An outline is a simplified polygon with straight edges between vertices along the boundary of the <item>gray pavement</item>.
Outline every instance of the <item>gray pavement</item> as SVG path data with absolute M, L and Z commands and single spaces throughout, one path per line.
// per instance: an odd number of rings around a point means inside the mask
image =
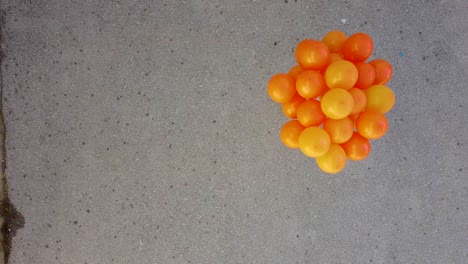
M 2 44 L 3 108 L 7 130 L 7 175 L 11 202 L 24 217 L 25 223 L 13 239 L 9 263 L 28 264 L 201 263 L 283 263 L 468 263 L 468 157 L 467 126 L 468 4 L 463 0 L 419 1 L 202 1 L 71 1 L 67 0 L 25 1 L 2 0 L 3 31 Z M 332 176 L 321 173 L 312 160 L 282 146 L 278 136 L 281 125 L 286 121 L 279 106 L 270 101 L 266 92 L 266 83 L 272 74 L 283 71 L 294 65 L 293 49 L 300 39 L 319 38 L 331 29 L 340 29 L 349 34 L 359 31 L 367 32 L 375 39 L 375 56 L 387 59 L 394 65 L 394 79 L 388 84 L 396 93 L 397 103 L 389 114 L 390 130 L 384 138 L 373 143 L 373 154 L 364 162 L 350 162 L 342 173 Z

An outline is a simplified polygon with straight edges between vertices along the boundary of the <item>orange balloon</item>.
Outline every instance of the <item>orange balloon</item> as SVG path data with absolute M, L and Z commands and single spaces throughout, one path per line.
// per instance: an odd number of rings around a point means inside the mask
M 367 60 L 371 55 L 373 51 L 373 42 L 371 37 L 365 33 L 360 32 L 350 35 L 343 45 L 342 50 L 345 59 L 354 62 L 361 62 Z
M 319 168 L 326 173 L 335 174 L 343 170 L 346 164 L 347 160 L 346 154 L 342 147 L 338 144 L 332 143 L 330 147 L 328 152 L 322 156 L 316 158 L 316 162 Z
M 354 104 L 351 114 L 357 114 L 361 112 L 366 108 L 367 102 L 367 98 L 365 93 L 361 90 L 357 88 L 353 88 L 347 91 L 352 95 L 354 102 Z
M 371 150 L 371 146 L 370 141 L 366 138 L 362 137 L 359 133 L 355 132 L 354 132 L 351 138 L 346 142 L 340 145 L 343 147 L 343 148 L 347 156 L 350 160 L 357 161 L 363 160 L 369 156 Z
M 321 95 L 325 92 L 327 88 L 323 76 L 319 72 L 312 70 L 308 70 L 301 72 L 298 76 L 296 80 L 296 89 L 298 94 L 307 99 L 313 98 L 317 97 Z
M 348 91 L 341 89 L 332 89 L 324 94 L 321 100 L 321 108 L 323 112 L 328 118 L 337 119 L 342 119 L 348 116 L 351 112 L 354 106 L 354 100 L 352 96 Z
M 358 78 L 358 71 L 355 65 L 348 61 L 344 60 L 340 60 L 332 63 L 328 67 L 325 72 L 324 79 L 325 77 L 326 84 L 329 88 L 334 89 L 339 88 L 348 90 L 354 86 Z
M 355 87 L 359 88 L 360 89 L 365 89 L 369 87 L 374 83 L 375 79 L 375 70 L 373 66 L 368 63 L 364 62 L 359 62 L 355 64 L 355 65 L 358 71 L 358 79 L 355 85 Z
M 297 118 L 298 120 L 304 127 L 317 126 L 321 125 L 325 119 L 325 116 L 321 109 L 321 105 L 320 102 L 314 99 L 304 101 L 299 107 L 297 111 Z
M 377 60 L 370 61 L 369 64 L 373 66 L 375 70 L 375 79 L 373 84 L 385 84 L 390 81 L 391 78 L 393 73 L 393 69 L 391 64 L 387 61 L 382 59 L 375 59 Z
M 347 38 L 346 34 L 343 32 L 338 30 L 334 30 L 329 32 L 323 37 L 322 42 L 326 44 L 331 52 L 336 52 L 336 53 L 340 52 L 343 45 Z
M 349 117 L 345 117 L 345 118 L 337 120 L 331 119 L 326 119 L 324 122 L 323 129 L 328 132 L 329 136 L 330 136 L 331 142 L 340 144 L 345 142 L 349 140 L 353 134 L 354 130 L 354 123 Z
M 388 121 L 386 117 L 382 113 L 375 111 L 370 110 L 361 113 L 356 120 L 356 127 L 359 134 L 364 137 L 371 140 L 380 138 L 385 135 L 385 134 L 388 129 Z
M 289 70 L 288 74 L 292 77 L 296 79 L 299 74 L 304 70 L 302 66 L 298 65 L 297 65 L 293 67 Z
M 285 102 L 282 106 L 282 110 L 285 116 L 293 119 L 297 117 L 297 110 L 301 104 L 306 100 L 298 94 L 296 94 L 291 100 L 286 103 Z
M 343 55 L 342 55 L 338 53 L 330 53 L 330 64 L 337 61 L 344 60 Z
M 272 100 L 278 103 L 285 103 L 289 101 L 296 93 L 295 82 L 293 78 L 287 74 L 280 73 L 273 76 L 270 80 L 268 84 L 267 90 L 269 95 Z
M 382 113 L 386 113 L 391 110 L 395 102 L 395 95 L 391 89 L 384 85 L 374 85 L 365 90 L 364 92 L 366 96 L 367 100 L 366 110 L 374 110 Z
M 290 148 L 299 148 L 299 136 L 305 128 L 296 120 L 291 120 L 284 124 L 280 131 L 280 138 L 284 145 Z
M 327 153 L 330 148 L 331 143 L 330 138 L 327 132 L 321 128 L 313 126 L 315 127 L 310 127 L 303 130 L 299 137 L 299 148 L 306 156 L 311 157 L 319 157 Z
M 329 63 L 329 50 L 327 46 L 323 43 L 319 41 L 310 39 L 306 39 L 301 41 L 296 48 L 295 52 L 295 56 L 297 61 L 302 67 L 306 69 L 317 70 L 321 70 L 325 68 Z

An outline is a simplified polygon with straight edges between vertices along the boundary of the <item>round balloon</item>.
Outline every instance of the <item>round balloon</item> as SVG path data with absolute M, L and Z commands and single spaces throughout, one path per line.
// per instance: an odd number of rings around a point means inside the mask
M 346 164 L 347 159 L 346 154 L 342 147 L 338 144 L 332 143 L 330 147 L 328 152 L 322 156 L 316 158 L 316 162 L 319 168 L 323 171 L 330 174 L 335 174 L 343 170 Z
M 329 50 L 327 46 L 323 42 L 315 40 L 310 39 L 306 39 L 301 41 L 296 48 L 295 55 L 297 61 L 302 67 L 306 69 L 317 70 L 323 70 L 329 63 Z
M 314 99 L 304 101 L 299 107 L 297 111 L 297 118 L 300 123 L 304 126 L 307 127 L 314 126 L 318 126 L 322 124 L 325 119 L 325 116 L 321 109 L 321 105 L 320 102 Z
M 297 110 L 301 104 L 306 100 L 303 98 L 298 94 L 296 94 L 291 100 L 286 103 L 285 102 L 282 106 L 282 110 L 285 116 L 293 119 L 297 117 Z
M 340 60 L 334 62 L 330 64 L 326 70 L 324 75 L 326 84 L 329 88 L 334 89 L 339 88 L 348 90 L 354 86 L 358 79 L 358 71 L 355 65 L 348 61 L 344 60 Z
M 368 110 L 374 110 L 382 113 L 386 113 L 391 110 L 395 102 L 395 96 L 392 90 L 386 86 L 382 85 L 374 85 L 364 91 L 367 99 L 367 103 L 366 108 Z
M 312 70 L 307 70 L 302 72 L 297 76 L 296 83 L 296 88 L 297 92 L 303 97 L 307 99 L 314 98 L 324 94 L 327 89 L 324 78 L 319 72 Z
M 366 95 L 363 91 L 357 88 L 353 88 L 347 91 L 352 95 L 354 103 L 353 110 L 352 108 L 351 114 L 357 114 L 363 111 L 364 111 L 365 108 L 367 104 L 367 100 Z
M 330 147 L 331 142 L 328 133 L 320 127 L 310 127 L 305 129 L 300 135 L 299 138 L 299 148 L 306 156 L 311 157 L 319 157 L 327 153 Z
M 347 157 L 351 160 L 356 161 L 365 160 L 363 159 L 367 158 L 370 153 L 371 149 L 371 145 L 369 140 L 360 135 L 358 132 L 354 132 L 351 138 L 346 142 L 342 144 L 341 145 L 346 153 Z
M 353 134 L 354 130 L 354 122 L 348 117 L 344 117 L 346 118 L 336 120 L 334 119 L 327 119 L 325 120 L 323 125 L 323 129 L 328 132 L 329 136 L 330 136 L 331 142 L 340 144 L 345 142 L 349 140 Z
M 326 44 L 331 52 L 339 53 L 340 52 L 343 45 L 347 38 L 345 33 L 341 31 L 337 30 L 334 30 L 329 32 L 323 37 L 322 42 Z
M 356 127 L 359 134 L 364 137 L 371 140 L 378 139 L 384 136 L 388 129 L 388 121 L 386 117 L 381 113 L 376 111 L 368 110 L 370 111 L 365 111 L 360 114 L 356 120 Z
M 273 76 L 268 83 L 267 90 L 269 95 L 272 100 L 278 103 L 285 103 L 289 101 L 296 93 L 295 82 L 293 78 L 287 74 L 280 73 Z
M 375 79 L 373 84 L 385 84 L 390 81 L 393 73 L 393 69 L 391 64 L 387 61 L 382 59 L 375 59 L 377 60 L 370 61 L 369 64 L 372 65 L 375 71 Z
M 359 62 L 355 64 L 355 65 L 358 71 L 358 78 L 356 83 L 355 86 L 356 87 L 360 89 L 365 89 L 373 85 L 376 76 L 374 67 L 370 64 L 365 62 Z
M 294 149 L 299 147 L 299 136 L 305 128 L 296 120 L 291 120 L 284 124 L 284 125 L 280 131 L 280 136 L 281 140 L 285 146 L 289 147 Z
M 373 49 L 373 42 L 371 37 L 365 33 L 359 32 L 349 36 L 347 40 L 343 43 L 342 52 L 345 59 L 354 62 L 361 62 L 366 60 L 372 55 Z
M 332 119 L 341 119 L 347 117 L 351 112 L 354 106 L 354 102 L 353 97 L 348 91 L 341 89 L 333 89 L 326 92 L 323 96 L 321 100 L 321 108 L 323 113 L 328 117 Z

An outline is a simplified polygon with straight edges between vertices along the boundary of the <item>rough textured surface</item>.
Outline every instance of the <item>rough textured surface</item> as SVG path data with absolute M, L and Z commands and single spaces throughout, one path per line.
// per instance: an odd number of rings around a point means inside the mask
M 0 5 L 4 15 L 3 66 L 4 107 L 7 129 L 8 175 L 11 201 L 24 216 L 26 223 L 14 238 L 10 263 L 22 264 L 89 263 L 283 263 L 465 263 L 468 258 L 467 97 L 467 5 L 465 1 L 304 1 L 300 0 L 272 1 L 23 1 L 3 0 Z M 391 127 L 386 137 L 373 143 L 373 153 L 365 162 L 349 163 L 344 172 L 337 176 L 323 175 L 311 160 L 282 146 L 278 134 L 284 119 L 279 106 L 268 100 L 266 84 L 271 75 L 294 66 L 293 49 L 301 38 L 318 38 L 335 27 L 350 33 L 363 30 L 375 38 L 375 54 L 392 61 L 395 73 L 390 85 L 397 94 L 396 108 L 388 115 Z

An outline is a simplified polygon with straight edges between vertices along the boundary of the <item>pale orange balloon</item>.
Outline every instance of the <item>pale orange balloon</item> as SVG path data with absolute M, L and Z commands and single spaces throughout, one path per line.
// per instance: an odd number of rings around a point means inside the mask
M 344 117 L 346 118 L 336 120 L 332 119 L 327 119 L 325 120 L 323 125 L 323 129 L 328 132 L 329 135 L 332 142 L 335 143 L 340 144 L 345 142 L 349 140 L 353 134 L 354 130 L 354 122 L 348 117 Z
M 327 153 L 330 148 L 331 143 L 330 138 L 327 132 L 323 128 L 313 126 L 305 129 L 299 136 L 299 148 L 306 156 L 311 157 L 319 157 Z
M 330 146 L 329 151 L 325 154 L 317 158 L 316 157 L 316 162 L 319 168 L 323 171 L 330 174 L 335 174 L 343 170 L 346 165 L 347 159 L 346 154 L 342 147 L 336 143 L 332 143 Z
M 347 38 L 346 34 L 343 32 L 339 30 L 334 30 L 329 32 L 323 37 L 322 42 L 326 44 L 331 52 L 339 53 L 341 51 L 342 47 L 345 42 Z
M 357 81 L 358 77 L 358 70 L 354 64 L 348 61 L 344 60 L 336 61 L 329 65 L 325 72 L 324 78 L 327 86 L 332 89 L 337 89 L 337 88 L 346 90 L 350 89 L 354 86 Z
M 367 102 L 367 98 L 365 93 L 361 90 L 357 88 L 353 88 L 347 91 L 352 95 L 354 102 L 354 104 L 351 114 L 357 114 L 361 112 L 366 108 Z
M 374 85 L 364 91 L 366 96 L 367 100 L 366 110 L 374 110 L 383 113 L 389 112 L 392 108 L 395 102 L 395 95 L 391 89 L 384 85 Z
M 347 117 L 351 112 L 354 106 L 354 100 L 351 94 L 347 90 L 339 89 L 332 89 L 325 93 L 321 100 L 321 107 L 322 111 L 328 118 L 337 119 L 341 119 Z

